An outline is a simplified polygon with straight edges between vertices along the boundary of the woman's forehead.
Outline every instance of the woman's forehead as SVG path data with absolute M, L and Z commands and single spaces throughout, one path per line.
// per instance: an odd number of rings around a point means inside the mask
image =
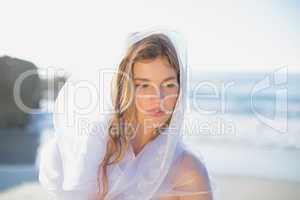
M 156 59 L 139 62 L 135 63 L 133 67 L 133 76 L 135 80 L 147 81 L 148 80 L 165 79 L 171 77 L 171 76 L 176 77 L 176 70 L 171 66 L 166 58 L 156 58 Z

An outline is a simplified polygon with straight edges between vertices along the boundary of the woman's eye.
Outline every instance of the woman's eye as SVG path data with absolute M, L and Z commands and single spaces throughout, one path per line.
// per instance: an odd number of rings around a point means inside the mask
M 171 88 L 175 87 L 177 85 L 173 83 L 168 83 L 170 84 L 166 84 L 166 87 Z
M 147 88 L 148 86 L 148 84 L 136 84 L 136 87 Z

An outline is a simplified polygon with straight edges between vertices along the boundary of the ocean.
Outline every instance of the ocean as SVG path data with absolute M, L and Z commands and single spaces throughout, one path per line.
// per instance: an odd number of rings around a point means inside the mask
M 184 134 L 185 142 L 196 152 L 203 157 L 211 171 L 218 174 L 251 176 L 300 182 L 300 92 L 299 88 L 300 78 L 300 74 L 294 73 L 288 73 L 285 67 L 270 73 L 255 72 L 237 72 L 231 73 L 227 72 L 211 73 L 190 73 L 188 111 L 185 124 L 186 124 Z

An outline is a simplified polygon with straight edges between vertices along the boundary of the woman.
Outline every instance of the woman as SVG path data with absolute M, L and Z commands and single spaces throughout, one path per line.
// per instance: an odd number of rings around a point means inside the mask
M 96 104 L 103 108 L 110 108 L 111 113 L 104 110 L 90 109 L 86 112 L 75 112 L 71 110 L 72 114 L 77 113 L 74 126 L 67 125 L 65 114 L 57 112 L 53 115 L 57 136 L 43 147 L 41 154 L 39 179 L 42 185 L 57 199 L 85 199 L 124 200 L 128 199 L 149 200 L 214 200 L 213 190 L 209 174 L 203 162 L 190 151 L 182 142 L 184 112 L 186 104 L 186 73 L 186 55 L 184 43 L 176 31 L 150 29 L 132 34 L 128 38 L 126 51 L 113 78 L 112 86 L 99 82 L 104 76 L 93 78 L 89 76 L 89 81 L 95 80 L 96 90 L 101 92 L 99 96 L 107 97 L 112 93 L 112 97 L 105 100 L 97 100 Z M 93 128 L 87 131 L 85 135 L 79 134 L 80 129 L 76 126 L 84 115 Z M 61 102 L 65 102 L 67 88 L 66 84 L 60 93 L 56 101 L 56 108 L 60 107 Z M 87 105 L 91 105 L 85 102 L 86 95 L 76 95 Z M 76 77 L 77 82 L 83 77 Z M 69 120 L 71 115 L 67 114 Z

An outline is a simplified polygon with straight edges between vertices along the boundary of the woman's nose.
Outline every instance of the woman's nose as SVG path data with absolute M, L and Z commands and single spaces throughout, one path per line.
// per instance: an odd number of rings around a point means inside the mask
M 156 87 L 156 88 L 153 95 L 153 99 L 160 102 L 162 99 L 163 101 L 164 96 L 164 92 L 162 88 L 160 87 Z

